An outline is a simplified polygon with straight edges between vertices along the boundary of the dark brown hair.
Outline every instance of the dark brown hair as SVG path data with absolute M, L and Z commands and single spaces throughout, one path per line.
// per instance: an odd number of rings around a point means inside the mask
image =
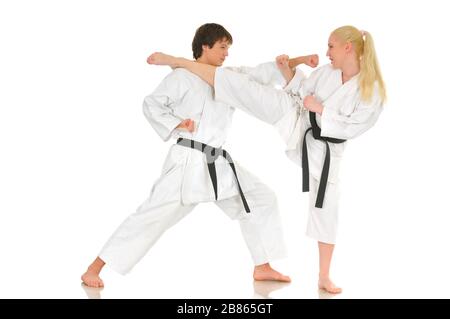
M 231 34 L 222 26 L 218 24 L 212 23 L 208 23 L 201 26 L 197 29 L 194 37 L 192 43 L 192 47 L 193 55 L 194 59 L 198 59 L 202 55 L 203 51 L 202 45 L 208 45 L 211 49 L 217 41 L 225 39 L 232 45 L 233 40 Z

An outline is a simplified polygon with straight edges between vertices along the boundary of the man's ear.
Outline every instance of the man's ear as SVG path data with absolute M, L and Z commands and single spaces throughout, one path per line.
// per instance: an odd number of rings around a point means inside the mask
M 202 48 L 203 52 L 204 52 L 210 49 L 210 47 L 206 44 L 201 46 L 203 47 Z

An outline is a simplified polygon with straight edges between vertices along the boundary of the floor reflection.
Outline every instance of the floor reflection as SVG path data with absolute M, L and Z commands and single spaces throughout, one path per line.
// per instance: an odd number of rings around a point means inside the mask
M 338 295 L 340 294 L 335 294 L 329 293 L 324 289 L 318 288 L 318 298 L 321 299 L 330 299 L 337 296 Z
M 101 292 L 104 288 L 103 287 L 99 288 L 95 288 L 91 287 L 88 286 L 83 283 L 81 283 L 81 286 L 85 292 L 89 300 L 90 299 L 101 299 Z
M 258 299 L 269 299 L 273 298 L 270 295 L 272 292 L 286 287 L 290 285 L 290 283 L 273 281 L 254 281 L 253 284 L 254 290 L 254 294 L 253 298 Z
M 291 285 L 291 283 L 280 282 L 274 281 L 253 281 L 253 285 L 254 291 L 253 299 L 271 299 L 275 297 L 270 296 L 273 292 L 287 287 Z M 97 288 L 89 287 L 82 283 L 81 286 L 85 293 L 88 299 L 102 299 L 101 294 L 104 288 Z M 317 289 L 318 299 L 330 299 L 341 295 L 337 294 L 332 294 L 323 289 Z

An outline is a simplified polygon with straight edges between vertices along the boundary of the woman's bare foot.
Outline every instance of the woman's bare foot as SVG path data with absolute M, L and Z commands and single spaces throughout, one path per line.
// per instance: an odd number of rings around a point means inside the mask
M 87 286 L 97 288 L 104 287 L 104 284 L 102 280 L 99 276 L 100 273 L 105 264 L 105 262 L 99 257 L 97 257 L 94 261 L 88 268 L 87 270 L 81 277 L 82 282 Z
M 336 287 L 329 277 L 325 277 L 327 278 L 319 278 L 318 286 L 320 290 L 321 289 L 322 289 L 329 293 L 336 294 L 338 294 L 342 292 L 342 289 L 338 287 Z
M 255 266 L 253 276 L 254 280 L 261 281 L 274 281 L 287 282 L 291 282 L 291 281 L 290 277 L 282 274 L 272 268 L 271 267 L 269 263 L 266 263 L 266 264 Z
M 104 287 L 104 284 L 102 280 L 99 276 L 99 274 L 94 271 L 88 269 L 81 277 L 81 279 L 84 284 L 89 287 L 98 288 Z

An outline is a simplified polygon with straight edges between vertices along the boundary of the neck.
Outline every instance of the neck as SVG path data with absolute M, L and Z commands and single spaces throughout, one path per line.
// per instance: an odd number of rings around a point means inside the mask
M 342 68 L 342 73 L 344 82 L 348 80 L 359 73 L 360 72 L 360 68 L 359 61 L 355 60 L 351 59 L 353 60 L 350 60 L 345 63 L 344 64 Z
M 202 56 L 200 57 L 196 60 L 196 61 L 200 63 L 207 64 L 209 64 L 206 58 Z

